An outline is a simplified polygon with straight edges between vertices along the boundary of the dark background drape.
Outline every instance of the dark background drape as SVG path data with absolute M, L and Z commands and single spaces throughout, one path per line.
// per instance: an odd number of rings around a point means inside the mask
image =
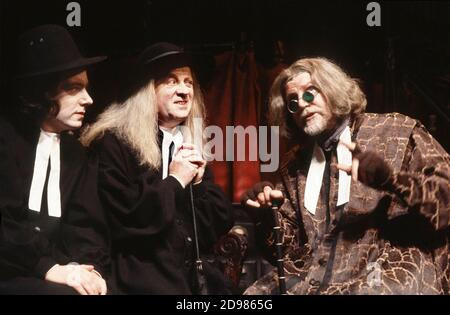
M 206 101 L 209 116 L 208 123 L 211 125 L 219 126 L 222 130 L 226 130 L 226 126 L 233 126 L 240 125 L 244 127 L 258 125 L 257 113 L 258 107 L 261 102 L 261 97 L 257 83 L 257 73 L 256 64 L 253 52 L 242 52 L 232 51 L 221 54 L 216 57 L 216 68 L 210 86 L 206 91 Z M 212 164 L 217 183 L 235 200 L 238 200 L 241 193 L 256 181 L 259 181 L 259 163 L 256 161 L 250 161 L 250 149 L 247 145 L 245 149 L 245 157 L 244 161 L 237 161 L 237 141 L 234 145 L 235 156 L 234 161 L 216 161 Z M 230 141 L 224 137 L 224 140 Z
M 448 151 L 450 146 L 448 133 L 450 110 L 450 2 L 430 1 L 377 1 L 381 7 L 381 27 L 369 27 L 366 23 L 368 1 L 321 1 L 309 2 L 290 0 L 244 0 L 236 1 L 200 0 L 184 1 L 142 0 L 128 1 L 84 0 L 79 2 L 82 10 L 82 26 L 69 28 L 86 55 L 109 55 L 109 61 L 99 66 L 90 73 L 91 90 L 95 103 L 86 120 L 91 121 L 116 97 L 129 64 L 135 55 L 147 45 L 157 41 L 170 41 L 190 49 L 209 53 L 216 63 L 202 81 L 208 110 L 209 123 L 224 128 L 228 126 L 266 125 L 267 97 L 271 83 L 284 66 L 303 56 L 324 56 L 334 60 L 354 76 L 360 78 L 368 98 L 368 112 L 401 112 L 420 120 Z M 15 105 L 12 93 L 15 53 L 14 44 L 18 34 L 33 26 L 46 23 L 66 24 L 66 5 L 71 1 L 59 0 L 36 1 L 14 0 L 1 0 L 0 6 L 0 86 L 2 95 L 0 106 L 2 115 L 12 114 Z M 233 200 L 237 200 L 242 192 L 253 183 L 261 179 L 274 179 L 274 174 L 259 174 L 259 162 L 248 161 L 216 161 L 212 163 L 216 179 Z M 282 140 L 280 150 L 281 154 L 290 145 Z

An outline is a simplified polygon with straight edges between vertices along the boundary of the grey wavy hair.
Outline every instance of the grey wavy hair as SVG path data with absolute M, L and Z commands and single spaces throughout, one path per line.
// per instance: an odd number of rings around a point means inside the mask
M 269 105 L 268 120 L 271 125 L 280 126 L 280 135 L 290 138 L 296 132 L 297 128 L 292 116 L 286 109 L 285 88 L 286 83 L 293 79 L 297 75 L 305 72 L 310 74 L 312 82 L 320 91 L 329 105 L 332 113 L 338 118 L 355 115 L 364 112 L 366 107 L 367 101 L 365 95 L 360 88 L 358 79 L 349 77 L 338 65 L 327 59 L 320 56 L 315 58 L 309 58 L 299 59 L 279 74 L 272 85 L 270 92 Z

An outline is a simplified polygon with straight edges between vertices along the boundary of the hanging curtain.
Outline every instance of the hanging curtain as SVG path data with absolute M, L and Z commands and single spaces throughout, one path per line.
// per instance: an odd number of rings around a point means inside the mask
M 275 79 L 280 73 L 283 70 L 288 66 L 280 61 L 274 65 L 265 67 L 259 64 L 258 71 L 259 77 L 258 84 L 260 88 L 262 101 L 261 103 L 259 119 L 260 125 L 265 126 L 269 126 L 268 117 L 270 89 Z M 280 137 L 278 139 L 279 146 L 278 150 L 279 158 L 279 166 L 276 171 L 272 172 L 261 173 L 261 178 L 262 180 L 271 182 L 275 184 L 279 179 L 279 173 L 278 171 L 283 159 L 284 154 L 288 149 L 294 145 L 295 141 L 290 141 L 284 138 Z M 272 152 L 273 148 L 270 147 L 271 140 L 269 131 L 267 134 L 267 142 L 269 145 L 269 152 Z
M 234 52 L 226 52 L 216 56 L 216 69 L 210 87 L 205 94 L 205 98 L 208 114 L 208 125 L 215 125 L 221 127 L 223 134 L 223 161 L 215 161 L 211 163 L 216 181 L 234 202 L 239 201 L 241 194 L 254 184 L 260 180 L 259 167 L 259 161 L 249 161 L 249 146 L 248 137 L 246 137 L 245 148 L 245 161 L 236 161 L 237 141 L 235 140 L 234 150 L 235 154 L 234 161 L 225 161 L 226 147 L 226 126 L 241 126 L 245 128 L 249 126 L 258 127 L 257 109 L 261 106 L 261 97 L 258 85 L 257 67 L 253 51 L 243 52 L 232 51 Z

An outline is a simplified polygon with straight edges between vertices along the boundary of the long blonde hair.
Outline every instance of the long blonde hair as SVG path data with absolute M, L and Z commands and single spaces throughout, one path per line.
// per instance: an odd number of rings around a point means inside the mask
M 358 80 L 350 77 L 337 65 L 325 58 L 320 57 L 316 58 L 307 58 L 298 60 L 286 69 L 282 71 L 274 81 L 270 91 L 269 108 L 269 114 L 268 119 L 271 124 L 280 126 L 280 133 L 288 138 L 297 127 L 290 114 L 287 111 L 285 104 L 285 84 L 291 80 L 300 73 L 306 72 L 310 74 L 312 83 L 319 88 L 328 103 L 333 114 L 339 118 L 364 112 L 367 103 L 365 95 L 360 88 Z
M 95 123 L 85 128 L 82 133 L 80 140 L 83 145 L 88 146 L 95 140 L 100 138 L 108 131 L 113 133 L 120 139 L 128 144 L 133 150 L 137 154 L 140 164 L 155 170 L 159 169 L 161 162 L 161 154 L 158 141 L 158 112 L 156 103 L 155 80 L 151 78 L 149 82 L 123 102 L 114 102 L 100 115 Z M 194 129 L 203 131 L 205 117 L 205 108 L 202 94 L 197 80 L 193 76 L 194 82 L 194 94 L 192 108 L 184 124 L 193 136 L 201 137 L 201 140 L 191 138 L 187 140 L 199 141 L 203 145 L 204 141 L 202 136 L 203 132 L 199 135 Z

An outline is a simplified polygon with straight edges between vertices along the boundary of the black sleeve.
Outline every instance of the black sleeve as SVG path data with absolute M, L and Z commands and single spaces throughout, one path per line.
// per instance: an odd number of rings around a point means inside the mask
M 69 258 L 71 262 L 94 265 L 95 269 L 104 277 L 110 273 L 110 239 L 107 219 L 98 197 L 98 162 L 95 158 L 91 158 L 85 164 L 83 168 L 79 179 L 76 185 L 61 222 L 61 249 Z
M 0 244 L 0 279 L 6 279 L 21 276 L 35 276 L 43 278 L 50 267 L 56 263 L 48 256 L 43 254 L 48 247 L 48 243 L 45 238 L 40 237 L 38 232 L 34 231 L 30 225 L 23 221 L 10 215 L 13 211 L 21 209 L 8 209 L 2 208 Z
M 183 188 L 176 178 L 169 176 L 162 180 L 155 171 L 137 175 L 133 172 L 137 162 L 127 146 L 119 142 L 117 138 L 111 135 L 106 135 L 103 139 L 101 147 L 96 148 L 99 160 L 99 194 L 103 205 L 113 221 L 111 225 L 120 226 L 121 231 L 117 234 L 119 238 L 123 235 L 150 236 L 158 234 L 171 225 L 174 219 L 177 208 L 189 211 L 189 190 Z M 213 183 L 212 175 L 207 167 L 202 183 L 193 186 L 194 203 L 197 215 L 200 243 L 207 248 L 231 228 L 233 221 L 231 204 L 218 186 Z
M 214 184 L 213 174 L 207 166 L 202 182 L 193 186 L 194 203 L 196 214 L 199 233 L 199 244 L 206 250 L 211 249 L 211 247 L 220 237 L 228 232 L 234 224 L 234 220 L 231 203 L 227 197 L 225 196 L 220 187 Z
M 56 263 L 52 256 L 52 248 L 47 238 L 41 235 L 28 220 L 28 211 L 24 203 L 25 188 L 22 174 L 17 163 L 18 160 L 23 161 L 23 157 L 17 156 L 15 140 L 17 136 L 13 128 L 4 122 L 0 120 L 0 224 L 1 228 L 0 235 L 0 278 L 3 279 L 19 276 L 34 276 L 40 278 L 44 278 L 47 271 Z
M 175 177 L 169 176 L 163 180 L 150 172 L 146 175 L 140 175 L 133 173 L 132 169 L 136 163 L 133 156 L 128 147 L 123 144 L 113 135 L 106 135 L 95 149 L 98 156 L 99 174 L 99 193 L 100 199 L 111 220 L 112 225 L 120 228 L 114 235 L 119 238 L 123 236 L 150 236 L 158 234 L 169 226 L 175 218 L 176 203 L 184 198 L 184 189 Z

